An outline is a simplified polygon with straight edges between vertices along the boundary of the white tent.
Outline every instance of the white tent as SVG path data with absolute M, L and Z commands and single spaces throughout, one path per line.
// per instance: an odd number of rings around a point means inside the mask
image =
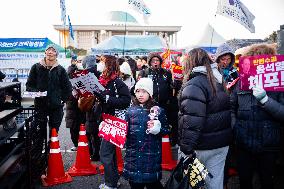
M 204 30 L 204 31 L 197 43 L 189 46 L 185 47 L 185 49 L 189 50 L 193 48 L 199 47 L 204 49 L 205 50 L 210 53 L 215 54 L 217 47 L 226 42 L 226 39 L 223 37 L 218 33 L 216 31 L 209 23 Z

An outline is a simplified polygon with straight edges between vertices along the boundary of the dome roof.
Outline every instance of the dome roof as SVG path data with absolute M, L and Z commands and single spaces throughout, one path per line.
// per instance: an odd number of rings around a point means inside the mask
M 116 22 L 123 22 L 123 24 L 126 20 L 129 24 L 129 22 L 132 23 L 138 23 L 136 19 L 130 14 L 126 12 L 120 11 L 111 11 L 108 13 L 108 17 L 109 21 Z

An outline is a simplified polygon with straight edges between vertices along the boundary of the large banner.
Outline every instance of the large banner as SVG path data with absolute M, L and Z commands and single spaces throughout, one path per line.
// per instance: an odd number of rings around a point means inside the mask
M 48 38 L 0 38 L 0 48 L 12 49 L 23 48 L 32 49 L 36 49 L 40 48 L 45 47 L 47 42 L 48 42 Z
M 267 55 L 263 55 L 261 56 L 241 57 L 239 66 L 240 70 L 240 86 L 241 90 L 251 90 L 255 85 L 261 86 L 267 91 L 284 91 L 284 55 L 273 55 L 275 56 Z

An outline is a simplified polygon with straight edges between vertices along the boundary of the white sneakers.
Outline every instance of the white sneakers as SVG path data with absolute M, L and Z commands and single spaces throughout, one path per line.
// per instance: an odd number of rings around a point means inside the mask
M 100 189 L 118 189 L 115 187 L 110 187 L 108 186 L 104 183 L 100 185 L 99 188 Z
M 77 151 L 77 146 L 76 148 L 75 146 L 71 148 L 70 151 L 74 152 Z

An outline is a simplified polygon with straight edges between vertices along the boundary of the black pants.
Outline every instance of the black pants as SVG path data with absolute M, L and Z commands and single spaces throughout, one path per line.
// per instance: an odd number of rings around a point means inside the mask
M 51 129 L 53 128 L 57 129 L 56 130 L 58 134 L 59 128 L 60 126 L 62 121 L 63 115 L 63 109 L 62 107 L 54 109 L 49 109 L 45 107 L 36 107 L 36 113 L 37 111 L 36 120 L 38 121 L 40 128 L 44 129 L 45 127 L 46 129 L 47 125 L 48 122 L 50 134 L 48 135 L 51 135 Z
M 78 124 L 76 124 L 76 126 L 70 128 L 70 131 L 71 139 L 75 147 L 78 147 L 79 131 L 80 131 L 80 123 Z
M 252 153 L 247 151 L 238 149 L 237 152 L 237 164 L 240 182 L 240 188 L 243 189 L 252 189 L 253 187 L 252 181 L 254 172 L 255 172 L 256 170 L 259 175 L 261 187 L 263 189 L 274 189 L 273 184 L 274 168 L 276 157 L 276 153 L 272 152 Z
M 139 183 L 129 182 L 129 183 L 131 187 L 131 189 L 144 189 L 145 185 L 147 189 L 162 189 L 164 188 L 160 181 L 156 181 L 158 182 L 150 183 Z
M 108 186 L 113 187 L 117 187 L 117 184 L 120 176 L 119 175 L 117 167 L 116 150 L 116 146 L 108 141 L 102 139 L 100 150 L 100 160 L 102 163 L 104 167 L 104 176 L 105 184 Z
M 92 113 L 94 112 L 88 112 L 87 111 L 86 116 L 87 119 L 85 124 L 86 126 L 86 132 L 89 143 L 89 147 L 90 153 L 92 160 L 98 161 L 100 157 L 99 153 L 100 151 L 101 139 L 98 135 L 99 129 L 99 124 L 97 120 L 94 119 L 96 118 L 95 115 Z

